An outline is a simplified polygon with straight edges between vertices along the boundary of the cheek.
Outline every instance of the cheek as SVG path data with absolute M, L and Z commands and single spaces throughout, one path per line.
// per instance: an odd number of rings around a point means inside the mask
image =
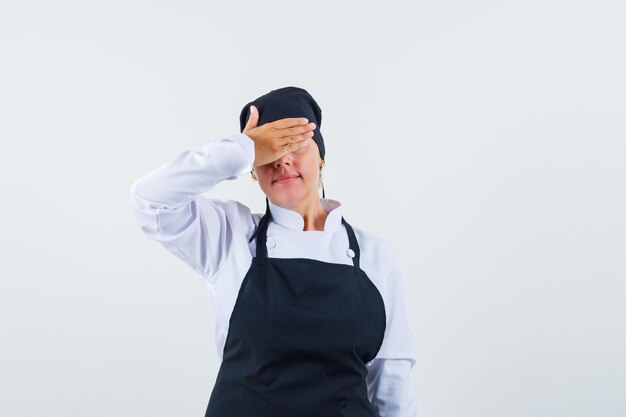
M 317 169 L 314 165 L 310 167 L 306 167 L 308 168 L 306 170 L 302 172 L 303 177 L 304 177 L 312 181 L 317 179 L 317 178 L 319 174 Z
M 261 182 L 270 182 L 273 177 L 272 170 L 270 169 L 264 168 L 260 168 L 262 169 L 256 168 L 257 176 Z

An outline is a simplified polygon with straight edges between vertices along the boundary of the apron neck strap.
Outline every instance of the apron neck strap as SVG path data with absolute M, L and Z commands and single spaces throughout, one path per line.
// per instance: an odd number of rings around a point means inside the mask
M 262 264 L 266 263 L 267 255 L 266 236 L 268 224 L 271 219 L 271 214 L 269 206 L 269 200 L 266 196 L 266 209 L 265 213 L 260 220 L 257 228 L 249 240 L 249 242 L 256 238 L 256 261 L 258 264 Z
M 348 234 L 350 250 L 351 248 L 354 253 L 353 262 L 355 267 L 358 269 L 360 268 L 360 249 L 353 229 L 351 225 L 345 220 L 342 215 L 342 222 L 346 228 Z
M 269 200 L 266 196 L 266 212 L 262 217 L 257 228 L 249 240 L 249 243 L 256 238 L 256 262 L 260 264 L 266 263 L 267 257 L 267 247 L 266 245 L 268 224 L 271 219 L 271 213 L 269 205 Z M 354 252 L 353 263 L 358 270 L 360 267 L 360 249 L 352 226 L 342 216 L 341 220 L 346 229 L 348 236 L 350 249 Z

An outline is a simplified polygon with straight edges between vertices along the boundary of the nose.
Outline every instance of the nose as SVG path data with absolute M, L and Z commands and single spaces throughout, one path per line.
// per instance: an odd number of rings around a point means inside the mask
M 291 154 L 289 153 L 284 155 L 278 159 L 274 161 L 274 167 L 276 168 L 283 164 L 288 166 L 291 165 Z

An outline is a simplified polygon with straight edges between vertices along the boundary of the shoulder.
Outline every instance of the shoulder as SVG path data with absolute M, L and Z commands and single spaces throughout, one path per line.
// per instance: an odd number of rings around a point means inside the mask
M 223 200 L 201 196 L 205 204 L 210 204 L 220 209 L 225 213 L 226 217 L 238 234 L 243 235 L 249 238 L 254 232 L 259 223 L 262 214 L 258 213 L 253 213 L 250 207 L 237 200 L 229 199 Z

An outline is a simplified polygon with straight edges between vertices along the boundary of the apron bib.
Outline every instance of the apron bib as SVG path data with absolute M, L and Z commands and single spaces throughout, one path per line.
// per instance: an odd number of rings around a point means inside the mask
M 374 359 L 382 344 L 386 325 L 386 316 L 383 298 L 373 282 L 359 266 L 360 253 L 358 243 L 352 227 L 341 217 L 349 238 L 353 265 L 330 263 L 304 258 L 268 258 L 266 245 L 267 229 L 271 216 L 267 201 L 267 209 L 250 241 L 256 237 L 256 254 L 243 280 L 230 319 L 222 361 L 204 417 L 377 417 L 367 397 L 366 364 Z

